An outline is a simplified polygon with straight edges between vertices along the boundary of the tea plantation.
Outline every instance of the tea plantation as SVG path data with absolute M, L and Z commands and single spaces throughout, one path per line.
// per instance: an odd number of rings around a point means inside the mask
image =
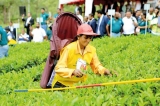
M 47 57 L 48 56 L 50 47 L 49 42 L 46 41 L 42 43 L 29 43 L 16 45 L 10 47 L 9 53 L 9 57 L 0 60 L 0 105 L 3 106 L 160 106 L 160 81 L 135 83 L 131 84 L 115 85 L 99 87 L 79 89 L 75 89 L 62 91 L 33 92 L 25 92 L 17 93 L 13 91 L 16 89 L 35 89 L 40 88 L 40 80 L 41 74 L 44 68 Z M 143 79 L 156 78 L 160 78 L 160 37 L 156 36 L 146 35 L 139 35 L 141 36 L 136 36 L 116 38 L 111 38 L 105 37 L 101 39 L 95 39 L 90 43 L 97 48 L 97 52 L 99 59 L 103 65 L 111 71 L 116 71 L 118 74 L 118 76 L 113 75 L 112 77 L 106 76 L 98 76 L 92 73 L 90 67 L 87 71 L 88 77 L 87 82 L 75 84 L 78 85 L 83 85 L 122 81 Z

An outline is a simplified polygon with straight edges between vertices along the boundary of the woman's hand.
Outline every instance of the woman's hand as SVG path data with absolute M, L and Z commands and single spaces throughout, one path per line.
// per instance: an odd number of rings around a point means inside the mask
M 104 75 L 113 76 L 114 75 L 118 76 L 118 73 L 115 71 L 111 73 L 109 70 L 105 70 L 104 73 Z
M 109 70 L 106 69 L 104 72 L 104 75 L 107 75 L 112 76 L 112 75 Z
M 80 70 L 77 69 L 75 70 L 74 71 L 72 74 L 77 77 L 81 77 L 85 74 Z

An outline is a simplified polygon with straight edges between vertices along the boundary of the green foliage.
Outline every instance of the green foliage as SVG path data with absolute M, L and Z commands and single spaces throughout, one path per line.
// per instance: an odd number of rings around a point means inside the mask
M 40 64 L 46 61 L 47 57 L 49 53 L 49 49 L 50 47 L 49 42 L 45 41 L 47 42 L 41 43 L 26 43 L 13 46 L 10 46 L 9 51 L 9 57 L 2 59 L 0 59 L 0 73 L 2 73 L 9 72 L 15 70 L 13 71 L 18 71 L 35 66 Z
M 32 105 L 37 106 L 50 106 L 48 105 L 57 106 L 110 106 L 158 106 L 160 103 L 160 83 L 157 81 L 153 82 L 139 83 L 132 84 L 116 85 L 100 87 L 89 88 L 81 89 L 75 89 L 62 91 L 46 92 L 15 93 L 13 90 L 16 89 L 34 89 L 39 88 L 39 78 L 43 70 L 45 65 L 44 60 L 41 63 L 33 65 L 33 68 L 25 68 L 20 71 L 13 71 L 6 73 L 0 74 L 0 97 L 1 105 L 6 106 L 13 106 L 17 105 L 24 106 L 28 106 Z M 119 81 L 132 80 L 138 79 L 153 78 L 160 78 L 160 65 L 159 61 L 160 43 L 159 44 L 160 38 L 156 36 L 136 36 L 116 38 L 110 38 L 106 37 L 101 39 L 95 39 L 91 44 L 97 48 L 97 52 L 99 59 L 104 66 L 112 71 L 118 71 L 118 76 L 109 77 L 107 76 L 98 76 L 92 73 L 90 67 L 87 72 L 88 76 L 87 82 L 75 84 L 78 85 L 83 85 L 99 83 L 103 83 Z M 30 53 L 22 48 L 30 48 L 29 50 L 33 53 L 28 55 L 34 58 L 38 52 L 40 54 L 37 60 L 46 58 L 48 54 L 49 43 L 45 42 L 40 44 L 39 43 L 33 44 L 34 43 L 28 44 L 19 45 L 10 48 L 10 57 L 0 60 L 0 69 L 2 64 L 1 62 L 4 61 L 10 60 L 15 53 L 14 52 L 18 53 L 19 50 L 20 52 L 14 62 L 20 61 L 22 56 L 24 52 Z M 40 47 L 41 53 L 36 47 Z M 38 77 L 38 81 L 34 79 Z M 35 51 L 34 53 L 31 51 Z
M 16 22 L 17 24 L 18 20 L 18 18 L 21 22 L 21 17 L 19 11 L 19 6 L 25 6 L 26 8 L 26 12 L 29 12 L 28 9 L 28 2 L 29 0 L 1 0 L 0 4 L 1 8 L 0 6 L 0 11 L 2 14 L 4 10 L 5 9 L 1 7 L 4 6 L 8 9 L 7 14 L 8 14 L 5 20 L 8 21 L 7 19 L 9 18 L 9 9 L 10 11 L 10 17 L 11 21 Z M 41 12 L 41 8 L 45 8 L 46 10 L 46 12 L 51 12 L 51 15 L 56 14 L 59 2 L 59 0 L 30 0 L 30 11 L 32 13 L 32 17 L 36 20 L 36 18 L 40 16 Z M 68 11 L 73 12 L 74 10 L 74 6 L 68 5 L 64 5 L 64 11 Z M 4 14 L 0 16 L 0 23 L 3 24 L 4 24 Z M 7 24 L 6 22 L 5 24 Z

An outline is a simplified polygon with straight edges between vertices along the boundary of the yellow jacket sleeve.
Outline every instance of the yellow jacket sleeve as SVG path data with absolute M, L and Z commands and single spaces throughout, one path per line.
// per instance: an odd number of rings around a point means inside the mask
M 92 59 L 90 65 L 92 69 L 93 72 L 97 74 L 104 74 L 104 71 L 107 69 L 103 67 L 100 62 L 98 58 L 96 52 Z
M 73 69 L 67 68 L 67 60 L 69 52 L 70 51 L 66 48 L 64 48 L 64 51 L 63 49 L 61 56 L 60 54 L 60 58 L 55 68 L 55 70 L 56 74 L 57 74 L 62 77 L 66 78 L 70 78 L 71 77 L 73 72 L 75 69 Z

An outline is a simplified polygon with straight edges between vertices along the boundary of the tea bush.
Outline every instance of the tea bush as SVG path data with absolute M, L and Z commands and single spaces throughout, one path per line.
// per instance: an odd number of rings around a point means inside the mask
M 49 53 L 49 51 L 50 45 L 49 47 L 49 42 L 45 41 L 44 43 L 32 43 L 34 42 L 29 43 L 25 43 L 13 46 L 10 46 L 9 51 L 9 57 L 2 59 L 0 59 L 0 73 L 4 72 L 17 71 L 32 67 L 40 64 L 46 61 L 47 57 Z
M 29 54 L 28 59 L 25 58 L 28 64 L 30 58 L 38 59 L 36 61 L 40 59 L 44 60 L 37 64 L 33 64 L 30 68 L 23 67 L 26 65 L 21 66 L 17 64 L 24 69 L 18 68 L 16 71 L 12 70 L 9 72 L 3 67 L 4 72 L 0 76 L 0 102 L 1 106 L 16 106 L 14 105 L 23 106 L 70 106 L 124 106 L 159 106 L 160 102 L 160 81 L 140 83 L 117 85 L 99 87 L 80 89 L 76 89 L 61 91 L 39 92 L 17 93 L 14 92 L 14 89 L 39 89 L 39 83 L 40 77 L 45 65 L 45 60 L 49 52 L 48 48 L 49 43 L 45 42 L 40 44 L 36 44 L 29 46 L 29 50 L 34 54 Z M 88 77 L 87 82 L 75 84 L 78 85 L 83 85 L 99 83 L 103 83 L 112 82 L 141 79 L 156 78 L 160 78 L 160 59 L 159 55 L 160 51 L 160 37 L 156 36 L 152 36 L 148 35 L 146 36 L 140 35 L 142 36 L 136 36 L 116 38 L 111 38 L 105 37 L 101 39 L 96 39 L 90 43 L 97 48 L 97 52 L 99 59 L 103 65 L 110 70 L 118 72 L 118 76 L 111 76 L 113 77 L 105 76 L 98 76 L 92 73 L 90 67 L 87 72 Z M 0 69 L 3 64 L 2 61 L 12 60 L 14 53 L 18 53 L 18 47 L 20 50 L 21 44 L 10 49 L 10 57 L 0 60 Z M 17 56 L 22 57 L 24 52 L 30 53 L 23 48 L 28 48 L 28 44 L 24 44 L 21 49 L 21 53 L 18 54 L 14 61 L 15 62 L 22 60 Z M 41 50 L 37 49 L 37 47 L 41 47 Z M 39 55 L 37 56 L 37 52 Z M 36 56 L 39 58 L 35 58 Z

